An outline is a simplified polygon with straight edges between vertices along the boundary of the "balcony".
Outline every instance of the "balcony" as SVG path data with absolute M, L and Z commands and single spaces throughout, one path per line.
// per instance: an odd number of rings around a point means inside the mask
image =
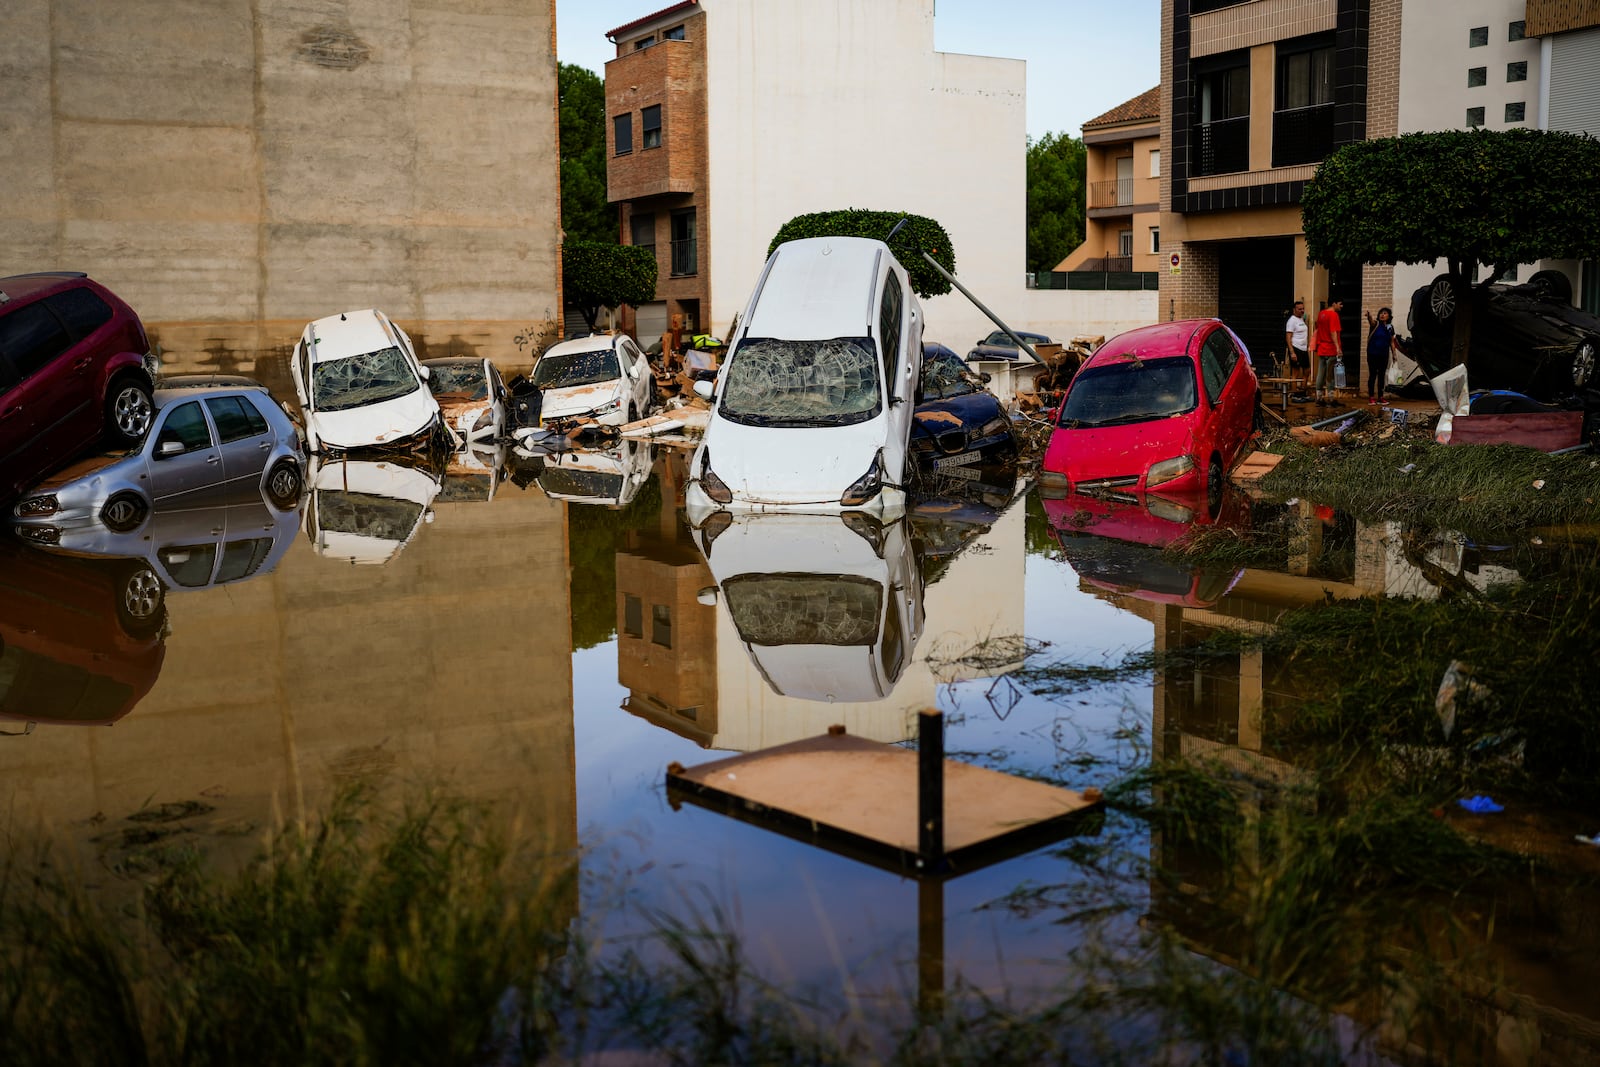
M 1197 124 L 1193 131 L 1192 157 L 1194 161 L 1194 175 L 1200 176 L 1245 171 L 1249 169 L 1249 115 Z
M 690 276 L 697 274 L 697 240 L 693 238 L 671 240 L 671 257 L 670 272 L 672 277 Z
M 1320 162 L 1332 151 L 1334 144 L 1334 104 L 1328 103 L 1299 108 L 1275 111 L 1273 120 L 1272 166 L 1279 167 Z
M 1134 180 L 1130 178 L 1090 183 L 1090 196 L 1089 207 L 1094 208 L 1101 208 L 1121 206 L 1129 206 L 1133 204 Z

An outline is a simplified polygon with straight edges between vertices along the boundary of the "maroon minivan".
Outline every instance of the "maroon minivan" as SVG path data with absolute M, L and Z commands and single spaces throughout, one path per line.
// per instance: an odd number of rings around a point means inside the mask
M 142 438 L 151 423 L 153 382 L 147 364 L 149 345 L 142 323 L 128 304 L 80 272 L 48 272 L 0 278 L 0 500 L 6 500 L 102 439 L 113 448 L 131 446 Z

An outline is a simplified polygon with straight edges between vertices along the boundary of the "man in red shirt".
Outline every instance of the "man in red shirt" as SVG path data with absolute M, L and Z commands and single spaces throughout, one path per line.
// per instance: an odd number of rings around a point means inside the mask
M 1318 405 L 1325 406 L 1333 403 L 1334 373 L 1334 360 L 1342 357 L 1340 313 L 1343 301 L 1336 298 L 1318 314 L 1313 332 L 1313 354 L 1316 361 L 1314 388 Z

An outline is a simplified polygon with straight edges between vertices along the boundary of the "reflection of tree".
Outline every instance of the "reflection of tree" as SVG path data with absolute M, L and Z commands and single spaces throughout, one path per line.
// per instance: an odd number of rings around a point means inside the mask
M 661 491 L 658 479 L 653 473 L 633 501 L 623 510 L 571 503 L 567 510 L 569 563 L 571 576 L 571 627 L 572 645 L 575 650 L 592 647 L 610 640 L 615 633 L 616 614 L 615 557 L 620 536 L 624 531 L 649 528 L 657 524 L 661 507 Z
M 1025 545 L 1028 554 L 1060 559 L 1061 555 L 1060 547 L 1052 531 L 1049 519 L 1044 509 L 1042 499 L 1038 492 L 1029 492 L 1026 499 Z

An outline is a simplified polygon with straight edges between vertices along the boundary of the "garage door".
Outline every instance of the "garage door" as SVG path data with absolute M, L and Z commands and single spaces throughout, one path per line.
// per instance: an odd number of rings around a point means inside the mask
M 636 326 L 637 338 L 642 347 L 647 347 L 667 331 L 669 323 L 666 301 L 660 301 L 641 305 L 636 308 Z

